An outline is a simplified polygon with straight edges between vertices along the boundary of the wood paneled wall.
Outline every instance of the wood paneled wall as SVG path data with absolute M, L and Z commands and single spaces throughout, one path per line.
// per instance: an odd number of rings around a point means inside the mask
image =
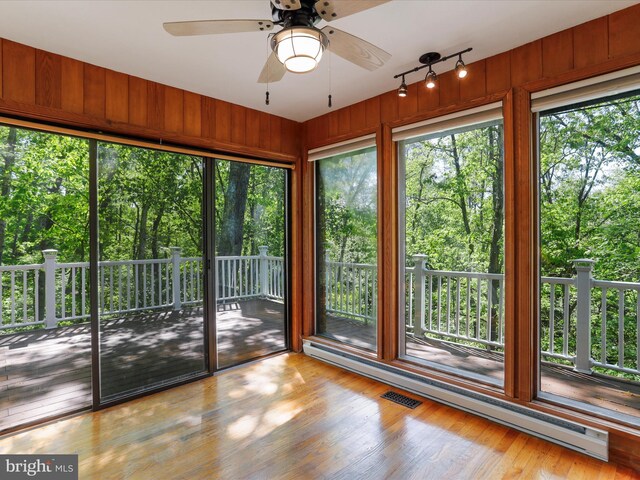
M 436 116 L 455 107 L 468 108 L 478 103 L 484 103 L 492 98 L 501 99 L 510 89 L 521 87 L 531 90 L 538 90 L 626 67 L 640 63 L 640 4 L 618 12 L 554 34 L 497 55 L 468 65 L 469 75 L 463 80 L 458 80 L 452 71 L 440 74 L 437 87 L 432 90 L 426 89 L 419 73 L 414 75 L 420 81 L 409 85 L 407 97 L 399 98 L 395 90 L 306 121 L 307 143 L 310 149 L 329 144 L 374 131 L 382 124 L 396 125 L 420 120 L 432 116 Z
M 533 136 L 529 98 L 533 92 L 640 64 L 640 4 L 634 6 L 537 40 L 514 49 L 468 65 L 469 75 L 463 80 L 457 79 L 452 70 L 439 75 L 439 83 L 433 91 L 426 88 L 421 80 L 408 86 L 408 97 L 400 98 L 394 90 L 307 121 L 304 125 L 306 148 L 311 149 L 371 133 L 378 133 L 380 206 L 379 255 L 381 295 L 378 358 L 384 362 L 393 362 L 405 368 L 412 368 L 395 360 L 398 314 L 397 268 L 398 242 L 395 148 L 391 141 L 391 128 L 497 101 L 503 102 L 505 131 L 505 203 L 506 339 L 504 392 L 498 392 L 436 372 L 423 370 L 423 374 L 433 376 L 518 403 L 548 411 L 609 430 L 611 459 L 636 468 L 640 465 L 640 434 L 637 430 L 568 410 L 533 402 L 537 393 L 537 323 L 535 309 L 537 298 L 537 229 L 535 164 L 531 156 Z M 304 283 L 314 284 L 313 259 L 313 169 L 303 164 L 305 195 L 303 209 L 303 262 L 311 266 L 303 271 Z M 313 334 L 313 291 L 306 288 L 303 292 L 303 333 Z
M 37 49 L 5 39 L 0 39 L 0 113 L 70 126 L 202 148 L 289 162 L 297 161 L 300 151 L 300 124 L 294 121 L 114 71 Z

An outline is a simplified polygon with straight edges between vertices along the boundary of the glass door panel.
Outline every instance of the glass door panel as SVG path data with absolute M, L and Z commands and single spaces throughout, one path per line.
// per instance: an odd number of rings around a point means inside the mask
M 202 213 L 203 163 L 201 158 L 109 143 L 98 143 L 98 205 L 99 241 L 98 302 L 100 337 L 99 343 L 101 399 L 105 401 L 159 387 L 203 373 L 206 369 L 203 303 L 203 256 Z
M 0 126 L 0 431 L 86 407 L 91 405 L 91 330 L 89 320 L 89 141 L 71 137 L 51 134 L 9 126 Z
M 288 348 L 287 319 L 287 265 L 286 258 L 288 233 L 287 214 L 287 170 L 280 168 L 217 159 L 214 166 L 215 198 L 215 233 L 216 277 L 215 284 L 216 302 L 217 368 L 224 368 Z

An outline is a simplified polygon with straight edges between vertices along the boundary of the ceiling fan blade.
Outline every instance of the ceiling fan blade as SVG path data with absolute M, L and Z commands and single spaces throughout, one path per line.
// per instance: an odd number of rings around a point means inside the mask
M 296 10 L 301 8 L 301 4 L 300 0 L 271 0 L 272 5 L 281 10 Z
M 280 81 L 283 77 L 286 72 L 286 68 L 284 66 L 277 58 L 273 51 L 268 58 L 259 76 L 258 83 L 274 83 Z
M 329 22 L 336 19 L 343 18 L 349 15 L 363 11 L 388 2 L 390 0 L 317 0 L 315 4 L 315 8 L 318 13 L 324 20 Z
M 163 24 L 164 29 L 169 33 L 175 36 L 185 36 L 217 34 L 237 33 L 259 31 L 268 31 L 273 29 L 273 20 L 206 20 L 204 21 L 192 21 L 168 22 Z
M 368 70 L 372 71 L 380 67 L 392 57 L 389 53 L 374 45 L 360 38 L 330 26 L 325 26 L 322 30 L 329 40 L 329 50 L 348 61 Z

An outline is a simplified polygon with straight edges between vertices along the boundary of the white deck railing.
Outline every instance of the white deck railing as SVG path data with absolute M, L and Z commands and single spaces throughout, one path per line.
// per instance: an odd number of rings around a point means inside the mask
M 591 373 L 593 366 L 640 375 L 640 283 L 595 280 L 592 276 L 593 260 L 575 260 L 575 278 L 541 277 L 541 317 L 540 334 L 543 358 L 570 361 L 577 371 Z M 504 278 L 502 274 L 429 270 L 424 256 L 416 255 L 413 267 L 405 268 L 405 318 L 407 331 L 418 337 L 426 336 L 499 348 L 504 347 Z M 89 263 L 56 263 L 57 250 L 44 250 L 44 264 L 0 266 L 0 330 L 40 324 L 53 329 L 61 321 L 89 318 Z M 181 258 L 180 248 L 172 247 L 170 259 L 110 261 L 99 262 L 99 313 L 103 316 L 164 308 L 179 310 L 182 306 L 201 303 L 203 298 L 203 263 L 200 257 Z M 217 257 L 217 302 L 225 302 L 251 298 L 283 299 L 285 290 L 285 266 L 283 257 L 268 256 L 266 247 L 259 247 L 260 255 Z M 377 266 L 369 264 L 336 262 L 327 259 L 325 265 L 326 313 L 369 323 L 376 320 Z
M 89 262 L 57 263 L 57 250 L 44 250 L 43 254 L 45 259 L 43 264 L 0 266 L 0 330 L 35 325 L 43 325 L 47 328 L 55 328 L 59 322 L 89 318 Z M 180 309 L 184 306 L 201 303 L 203 299 L 203 263 L 200 257 L 181 257 L 180 248 L 171 247 L 171 258 L 161 259 L 111 261 L 99 261 L 98 286 L 99 314 L 103 316 L 166 308 Z M 259 247 L 261 255 L 245 257 L 225 256 L 217 257 L 217 302 L 257 297 L 279 300 L 284 299 L 284 258 L 268 256 L 266 247 Z

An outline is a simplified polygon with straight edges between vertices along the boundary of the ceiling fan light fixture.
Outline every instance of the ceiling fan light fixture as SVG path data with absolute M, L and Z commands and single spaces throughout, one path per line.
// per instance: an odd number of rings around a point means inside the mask
M 286 28 L 274 35 L 271 40 L 271 46 L 278 59 L 285 67 L 289 71 L 293 73 L 305 73 L 314 70 L 317 66 L 329 42 L 325 34 L 316 28 L 301 26 Z

